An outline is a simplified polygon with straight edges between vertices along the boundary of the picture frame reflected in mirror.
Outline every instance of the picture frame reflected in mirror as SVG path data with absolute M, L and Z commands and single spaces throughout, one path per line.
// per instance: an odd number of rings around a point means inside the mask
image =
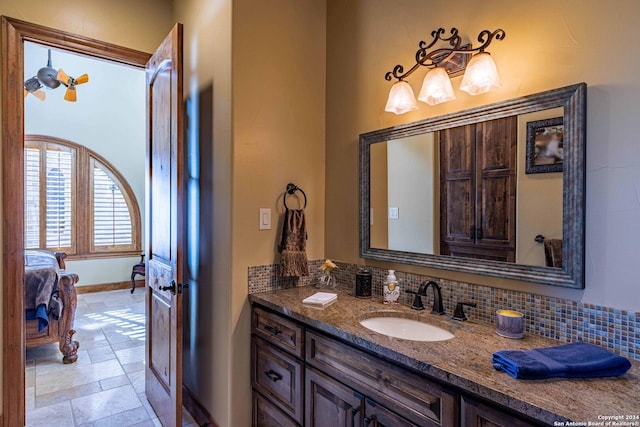
M 563 140 L 564 134 L 563 117 L 557 117 L 549 119 L 529 122 L 527 122 L 526 153 L 526 165 L 525 170 L 526 174 L 531 174 L 557 172 L 563 172 L 564 149 Z

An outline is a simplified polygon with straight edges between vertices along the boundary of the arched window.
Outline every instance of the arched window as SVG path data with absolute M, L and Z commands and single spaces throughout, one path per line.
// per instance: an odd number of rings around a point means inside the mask
M 25 234 L 24 241 L 26 249 L 43 249 L 64 251 L 72 258 L 89 258 L 103 256 L 124 256 L 139 254 L 141 247 L 141 225 L 139 208 L 134 193 L 122 175 L 107 161 L 95 152 L 73 142 L 46 136 L 27 135 L 25 139 Z

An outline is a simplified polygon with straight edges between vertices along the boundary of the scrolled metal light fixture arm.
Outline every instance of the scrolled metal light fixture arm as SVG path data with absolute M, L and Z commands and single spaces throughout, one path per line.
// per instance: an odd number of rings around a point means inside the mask
M 475 52 L 483 52 L 491 43 L 494 39 L 499 40 L 503 40 L 506 35 L 505 31 L 501 29 L 497 29 L 492 32 L 488 30 L 480 31 L 477 40 L 482 44 L 474 48 L 461 46 L 462 40 L 455 27 L 450 30 L 451 35 L 448 37 L 443 37 L 445 30 L 442 28 L 432 31 L 431 35 L 434 39 L 428 44 L 424 41 L 419 41 L 419 48 L 415 55 L 416 63 L 405 74 L 403 65 L 398 64 L 390 71 L 385 74 L 385 80 L 390 81 L 395 78 L 399 81 L 403 80 L 419 68 L 423 66 L 429 68 L 433 68 L 446 61 L 456 54 L 471 54 Z M 448 42 L 451 47 L 447 47 L 439 48 L 429 52 L 429 51 L 438 41 Z

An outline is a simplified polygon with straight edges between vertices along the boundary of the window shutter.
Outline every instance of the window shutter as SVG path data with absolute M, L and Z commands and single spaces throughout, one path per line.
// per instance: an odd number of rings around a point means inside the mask
M 120 187 L 107 173 L 105 167 L 98 162 L 94 160 L 92 169 L 93 175 L 93 205 L 94 227 L 93 245 L 97 249 L 125 245 L 130 245 L 133 243 L 132 234 L 132 222 L 129 208 Z
M 135 195 L 123 176 L 107 161 L 94 152 L 78 144 L 50 136 L 26 135 L 24 149 L 24 246 L 29 249 L 45 249 L 64 252 L 72 258 L 83 259 L 117 256 L 131 256 L 141 251 L 141 227 L 140 213 Z
M 30 249 L 36 249 L 40 247 L 40 148 L 27 147 L 24 153 L 24 165 L 25 177 L 24 182 L 25 186 L 24 197 L 24 207 L 25 219 L 24 217 L 25 248 Z
M 71 152 L 57 149 L 51 147 L 47 147 L 46 152 L 46 204 L 45 208 L 46 224 L 46 248 L 68 248 L 72 247 L 72 225 L 73 217 L 72 194 L 72 179 L 73 157 Z

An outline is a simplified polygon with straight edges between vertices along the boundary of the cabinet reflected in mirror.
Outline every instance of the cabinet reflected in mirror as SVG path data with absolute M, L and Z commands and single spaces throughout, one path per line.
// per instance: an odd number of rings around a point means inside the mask
M 438 255 L 452 255 L 540 266 L 554 267 L 552 253 L 554 245 L 562 245 L 562 171 L 536 174 L 526 173 L 527 147 L 527 124 L 563 117 L 563 107 L 541 111 L 371 144 L 370 180 L 371 184 L 371 247 L 375 248 Z M 557 125 L 538 133 L 534 148 L 538 164 L 561 163 L 563 155 L 562 127 Z M 561 258 L 556 257 L 555 267 L 561 267 Z
M 576 288 L 584 287 L 585 102 L 586 84 L 578 84 L 566 87 L 360 135 L 360 256 L 364 258 L 452 270 Z

